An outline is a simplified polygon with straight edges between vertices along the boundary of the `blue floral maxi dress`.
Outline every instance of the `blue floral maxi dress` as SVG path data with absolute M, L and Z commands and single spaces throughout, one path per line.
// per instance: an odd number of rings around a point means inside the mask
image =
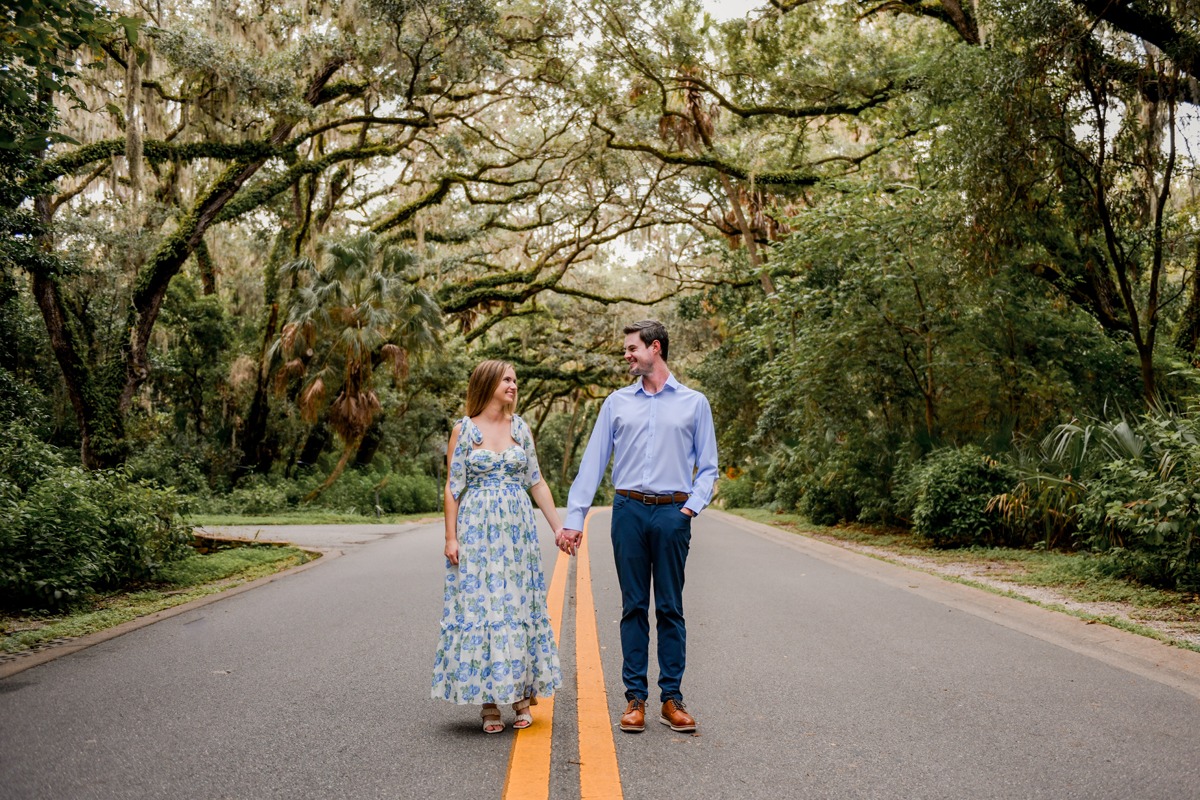
M 433 673 L 431 697 L 461 704 L 512 703 L 528 696 L 550 696 L 562 681 L 557 649 L 547 612 L 546 588 L 533 508 L 527 490 L 541 479 L 528 424 L 514 414 L 511 432 L 515 445 L 498 454 L 481 448 L 482 432 L 465 416 L 461 422 L 457 445 L 451 459 L 449 479 L 450 492 L 459 502 L 457 521 L 459 564 L 453 567 L 447 558 L 441 633 Z

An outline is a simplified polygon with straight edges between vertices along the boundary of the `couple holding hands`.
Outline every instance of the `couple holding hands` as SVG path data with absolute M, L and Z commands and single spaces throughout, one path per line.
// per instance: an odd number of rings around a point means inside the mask
M 626 706 L 618 726 L 627 733 L 645 730 L 650 598 L 652 585 L 657 623 L 661 721 L 677 731 L 695 731 L 697 722 L 685 707 L 680 687 L 685 665 L 686 630 L 681 596 L 692 520 L 710 502 L 717 473 L 717 449 L 710 407 L 705 395 L 681 385 L 667 367 L 668 333 L 660 322 L 649 320 L 626 325 L 623 355 L 636 382 L 611 394 L 603 404 L 569 494 L 566 523 L 561 524 L 550 489 L 541 477 L 530 428 L 515 412 L 517 378 L 511 364 L 485 360 L 473 370 L 467 390 L 466 415 L 454 428 L 449 441 L 445 512 L 445 600 L 432 683 L 432 698 L 480 706 L 484 732 L 497 734 L 505 729 L 499 706 L 511 704 L 518 730 L 533 724 L 530 706 L 537 696 L 550 696 L 562 682 L 557 649 L 546 608 L 546 586 L 530 495 L 553 529 L 558 548 L 573 555 L 583 540 L 582 524 L 611 458 L 614 498 L 611 535 L 623 606 L 620 626 Z

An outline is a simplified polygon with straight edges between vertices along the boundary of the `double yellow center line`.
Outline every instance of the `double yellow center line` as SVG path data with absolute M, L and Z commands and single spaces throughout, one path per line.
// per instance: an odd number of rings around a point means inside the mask
M 623 797 L 603 674 L 593 600 L 588 542 L 589 515 L 584 524 L 583 541 L 576 555 L 576 655 L 580 785 L 581 800 L 619 800 Z M 528 728 L 516 731 L 503 794 L 504 800 L 548 800 L 554 709 L 554 698 L 539 699 L 537 722 Z M 555 640 L 559 641 L 570 557 L 559 551 L 547 596 Z

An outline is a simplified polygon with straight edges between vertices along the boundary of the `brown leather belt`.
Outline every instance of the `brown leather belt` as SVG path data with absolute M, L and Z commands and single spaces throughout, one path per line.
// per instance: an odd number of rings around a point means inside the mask
M 637 491 L 616 489 L 616 494 L 624 496 L 647 505 L 659 505 L 677 503 L 685 503 L 690 497 L 689 493 L 679 492 L 664 494 L 645 494 Z

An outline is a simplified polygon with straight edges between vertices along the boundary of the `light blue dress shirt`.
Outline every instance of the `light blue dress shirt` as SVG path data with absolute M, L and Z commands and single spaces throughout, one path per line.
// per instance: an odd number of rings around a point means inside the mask
M 611 456 L 615 455 L 613 466 L 614 488 L 652 494 L 683 492 L 691 495 L 684 507 L 698 515 L 710 502 L 718 472 L 717 446 L 710 405 L 705 395 L 682 385 L 671 374 L 662 389 L 654 395 L 644 391 L 642 379 L 611 394 L 604 402 L 585 451 L 580 468 L 569 493 L 565 529 L 580 530 Z

